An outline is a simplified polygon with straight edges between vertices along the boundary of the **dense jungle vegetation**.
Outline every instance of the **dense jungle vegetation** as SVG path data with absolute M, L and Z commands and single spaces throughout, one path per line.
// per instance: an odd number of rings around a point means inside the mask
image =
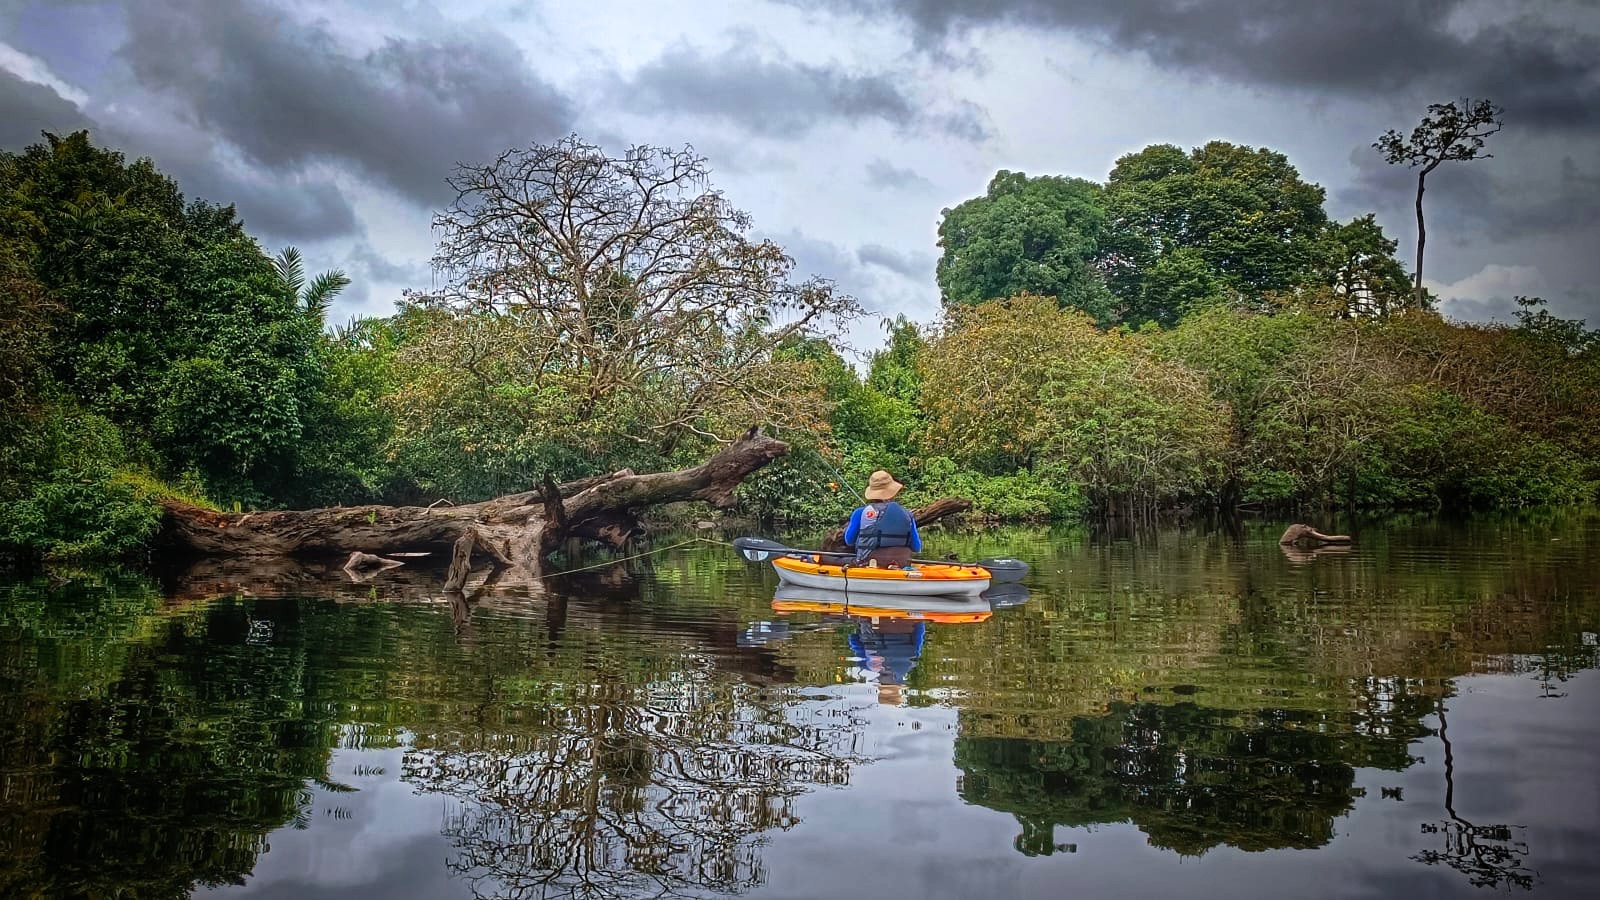
M 716 441 L 760 422 L 796 449 L 745 485 L 744 514 L 813 522 L 843 517 L 872 468 L 888 468 L 910 484 L 909 501 L 964 494 L 989 518 L 1041 519 L 1183 507 L 1330 504 L 1367 509 L 1512 506 L 1590 501 L 1600 474 L 1600 336 L 1525 297 L 1514 325 L 1456 324 L 1430 310 L 1374 217 L 1330 221 L 1321 187 L 1306 182 L 1282 153 L 1217 142 L 1190 151 L 1159 144 L 1121 158 L 1105 182 L 1000 171 L 984 194 L 943 211 L 937 280 L 946 308 L 938 323 L 887 322 L 888 341 L 858 368 L 842 352 L 841 329 L 864 310 L 825 279 L 797 280 L 793 261 L 711 185 L 704 161 L 689 152 L 642 148 L 616 158 L 573 137 L 455 172 L 458 201 L 437 215 L 439 291 L 407 293 L 391 315 L 330 324 L 328 307 L 348 281 L 337 271 L 309 277 L 292 247 L 273 254 L 250 235 L 232 207 L 189 198 L 149 160 L 130 161 L 78 132 L 0 156 L 0 416 L 0 543 L 13 557 L 76 560 L 138 556 L 156 530 L 163 495 L 230 508 L 469 500 L 628 466 L 642 471 L 697 462 Z

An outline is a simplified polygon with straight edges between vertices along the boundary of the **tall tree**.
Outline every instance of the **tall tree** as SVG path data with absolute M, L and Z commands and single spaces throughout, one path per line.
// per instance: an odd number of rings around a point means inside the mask
M 1108 180 L 1106 194 L 1109 219 L 1103 258 L 1111 287 L 1125 307 L 1124 320 L 1135 324 L 1149 320 L 1170 326 L 1194 309 L 1234 296 L 1253 301 L 1264 293 L 1294 289 L 1313 279 L 1327 218 L 1323 208 L 1325 193 L 1320 186 L 1306 182 L 1282 153 L 1216 141 L 1188 152 L 1171 145 L 1154 145 L 1119 159 Z
M 1029 177 L 1022 173 L 1000 170 L 990 182 L 986 194 L 943 211 L 938 240 L 943 252 L 936 269 L 945 304 L 974 304 L 1024 293 L 1054 297 L 1063 307 L 1078 308 L 1104 324 L 1113 317 L 1113 300 L 1095 266 L 1107 218 L 1101 186 L 1086 180 L 1053 176 Z
M 450 280 L 440 299 L 457 310 L 481 310 L 493 321 L 508 322 L 519 366 L 528 376 L 518 390 L 536 392 L 558 389 L 570 398 L 569 410 L 583 420 L 611 413 L 627 420 L 617 435 L 646 441 L 669 453 L 686 436 L 725 437 L 755 421 L 784 421 L 785 393 L 770 377 L 774 350 L 795 336 L 838 324 L 860 313 L 857 302 L 824 279 L 793 280 L 794 262 L 777 243 L 748 237 L 751 219 L 710 186 L 706 161 L 689 150 L 635 147 L 618 157 L 572 136 L 553 144 L 508 151 L 489 164 L 462 167 L 451 181 L 458 196 L 435 220 L 442 236 L 434 262 Z M 709 412 L 720 407 L 730 410 L 729 419 L 716 422 Z
M 1373 144 L 1389 164 L 1403 164 L 1418 169 L 1415 209 L 1418 231 L 1414 293 L 1416 306 L 1424 306 L 1423 265 L 1426 236 L 1423 203 L 1426 177 L 1445 161 L 1467 161 L 1480 158 L 1491 158 L 1492 154 L 1483 152 L 1486 138 L 1500 131 L 1503 125 L 1501 118 L 1502 108 L 1487 100 L 1473 101 L 1463 99 L 1460 103 L 1431 104 L 1426 115 L 1408 137 L 1391 128 Z

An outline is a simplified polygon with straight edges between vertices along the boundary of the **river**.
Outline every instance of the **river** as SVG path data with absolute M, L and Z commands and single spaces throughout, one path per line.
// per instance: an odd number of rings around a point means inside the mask
M 1589 896 L 1600 879 L 1600 658 L 1600 512 L 1575 511 L 1449 521 L 1421 517 L 1360 526 L 1353 548 L 1308 554 L 1276 545 L 1283 521 L 1115 535 L 1088 529 L 1000 529 L 930 536 L 930 552 L 1019 556 L 1033 564 L 1025 591 L 970 621 L 855 605 L 849 611 L 774 599 L 774 574 L 709 541 L 550 581 L 541 592 L 493 592 L 454 604 L 416 572 L 341 583 L 238 568 L 167 577 L 101 576 L 0 583 L 0 897 L 537 897 L 1362 897 Z

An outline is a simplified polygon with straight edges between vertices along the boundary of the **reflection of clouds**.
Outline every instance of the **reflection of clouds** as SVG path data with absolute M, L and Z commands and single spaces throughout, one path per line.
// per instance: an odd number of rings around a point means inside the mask
M 372 896 L 451 896 L 460 892 L 450 882 L 443 863 L 450 846 L 439 833 L 442 800 L 419 793 L 401 779 L 403 751 L 399 749 L 361 751 L 335 750 L 328 765 L 329 779 L 358 789 L 352 792 L 333 792 L 311 786 L 313 801 L 306 829 L 283 828 L 270 835 L 270 851 L 262 854 L 244 886 L 220 888 L 245 897 L 347 898 L 352 887 Z M 365 774 L 380 767 L 383 775 Z

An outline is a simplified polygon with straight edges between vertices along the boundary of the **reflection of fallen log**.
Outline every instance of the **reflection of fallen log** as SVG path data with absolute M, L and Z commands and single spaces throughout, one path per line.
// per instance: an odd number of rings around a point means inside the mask
M 740 646 L 739 638 L 746 624 L 735 609 L 698 610 L 695 616 L 685 616 L 681 607 L 645 602 L 644 586 L 650 581 L 629 572 L 625 562 L 572 574 L 555 573 L 530 583 L 507 586 L 496 581 L 498 571 L 481 567 L 463 592 L 442 592 L 439 582 L 443 561 L 387 568 L 360 582 L 347 577 L 337 561 L 278 558 L 260 559 L 198 559 L 184 570 L 165 573 L 162 592 L 172 604 L 195 603 L 230 597 L 277 598 L 316 597 L 349 604 L 396 603 L 448 608 L 455 633 L 465 645 L 475 641 L 474 615 L 483 612 L 522 619 L 545 621 L 553 641 L 568 627 L 622 629 L 688 641 L 722 668 L 764 683 L 794 681 L 794 669 L 775 648 Z
M 1284 533 L 1280 539 L 1280 545 L 1291 545 L 1303 547 L 1316 547 L 1328 544 L 1349 544 L 1352 540 L 1350 536 L 1325 534 L 1308 525 L 1296 523 L 1290 526 Z
M 924 527 L 946 517 L 961 513 L 971 508 L 971 501 L 958 498 L 945 498 L 914 510 L 912 514 L 919 528 Z M 843 537 L 846 529 L 842 526 L 827 534 L 820 549 L 827 551 L 839 551 L 845 548 Z
M 387 569 L 406 565 L 402 560 L 383 557 L 372 554 L 357 551 L 352 553 L 342 568 L 352 580 L 361 581 L 369 579 L 376 573 Z
M 1293 563 L 1308 563 L 1326 555 L 1336 555 L 1348 553 L 1351 549 L 1350 544 L 1332 544 L 1308 547 L 1303 547 L 1292 544 L 1281 544 L 1280 549 L 1288 560 Z
M 352 575 L 423 551 L 451 561 L 445 576 L 445 590 L 464 589 L 475 551 L 486 555 L 504 583 L 531 583 L 540 575 L 545 558 L 570 538 L 588 539 L 619 549 L 643 529 L 637 516 L 644 508 L 673 501 L 703 500 L 719 506 L 732 505 L 735 490 L 746 476 L 788 451 L 788 445 L 753 429 L 699 466 L 676 471 L 640 475 L 628 470 L 560 485 L 547 477 L 542 489 L 459 506 L 409 507 L 380 506 L 227 514 L 172 501 L 165 502 L 162 535 L 165 545 L 183 554 L 202 557 L 305 558 L 347 558 Z

